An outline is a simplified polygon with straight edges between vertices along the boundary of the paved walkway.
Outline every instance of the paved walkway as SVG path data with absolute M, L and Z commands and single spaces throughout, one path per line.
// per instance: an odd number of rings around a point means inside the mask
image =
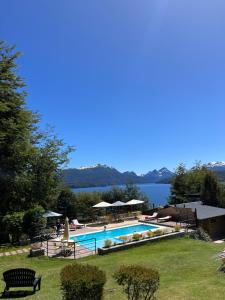
M 11 251 L 4 252 L 0 253 L 0 257 L 7 256 L 11 256 L 19 254 L 27 253 L 31 250 L 28 248 L 22 248 L 24 249 L 19 249 Z

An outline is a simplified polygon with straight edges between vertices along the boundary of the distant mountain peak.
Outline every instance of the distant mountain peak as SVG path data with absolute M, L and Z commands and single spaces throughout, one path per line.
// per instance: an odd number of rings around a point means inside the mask
M 159 169 L 159 172 L 172 172 L 165 167 L 161 167 L 163 168 Z
M 83 166 L 79 168 L 69 169 L 63 171 L 63 176 L 65 183 L 72 187 L 86 187 L 90 186 L 111 185 L 117 185 L 121 184 L 132 183 L 131 182 L 136 184 L 141 183 L 154 183 L 166 181 L 167 182 L 175 174 L 164 167 L 158 170 L 156 169 L 140 176 L 138 176 L 135 172 L 131 171 L 121 172 L 114 168 L 104 164 L 97 164 L 90 166 Z
M 114 168 L 109 166 L 105 164 L 95 164 L 97 165 L 87 166 L 83 166 L 76 168 L 79 170 L 91 169 L 100 168 L 105 168 L 114 169 Z
M 209 163 L 205 165 L 210 168 L 217 167 L 225 167 L 225 161 L 214 161 L 213 162 L 209 162 Z

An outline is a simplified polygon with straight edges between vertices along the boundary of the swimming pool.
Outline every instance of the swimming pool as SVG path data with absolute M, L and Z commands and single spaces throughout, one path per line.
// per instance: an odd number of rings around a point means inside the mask
M 118 228 L 90 233 L 71 236 L 70 239 L 74 241 L 79 242 L 80 245 L 84 245 L 86 244 L 85 240 L 96 238 L 96 248 L 100 248 L 104 246 L 104 242 L 106 239 L 110 239 L 113 243 L 119 243 L 122 241 L 118 238 L 121 236 L 127 235 L 135 233 L 140 233 L 145 231 L 154 230 L 160 228 L 160 227 L 156 225 L 139 224 L 135 225 L 132 225 Z M 87 247 L 93 250 L 93 244 L 88 245 Z

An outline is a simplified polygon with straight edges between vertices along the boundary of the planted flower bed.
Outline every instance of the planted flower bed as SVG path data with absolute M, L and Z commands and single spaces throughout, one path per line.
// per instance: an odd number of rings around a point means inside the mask
M 116 252 L 116 251 L 128 249 L 135 246 L 141 245 L 158 240 L 163 239 L 169 239 L 179 237 L 184 235 L 185 233 L 184 231 L 180 231 L 180 228 L 176 227 L 178 228 L 172 229 L 159 229 L 152 231 L 148 231 L 144 233 L 134 233 L 133 235 L 129 235 L 118 237 L 121 241 L 121 243 L 115 243 L 113 244 L 111 240 L 106 240 L 103 248 L 98 248 L 98 254 L 101 255 L 107 254 L 112 252 Z

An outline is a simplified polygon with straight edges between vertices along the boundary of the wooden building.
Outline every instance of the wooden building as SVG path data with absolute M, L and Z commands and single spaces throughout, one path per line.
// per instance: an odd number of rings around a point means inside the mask
M 207 231 L 210 236 L 214 238 L 218 238 L 222 236 L 225 237 L 225 209 L 222 208 L 205 205 L 203 205 L 201 201 L 197 201 L 195 202 L 191 202 L 179 204 L 176 205 L 176 208 L 184 209 L 185 208 L 191 210 L 196 216 L 196 225 L 201 227 L 206 231 Z

